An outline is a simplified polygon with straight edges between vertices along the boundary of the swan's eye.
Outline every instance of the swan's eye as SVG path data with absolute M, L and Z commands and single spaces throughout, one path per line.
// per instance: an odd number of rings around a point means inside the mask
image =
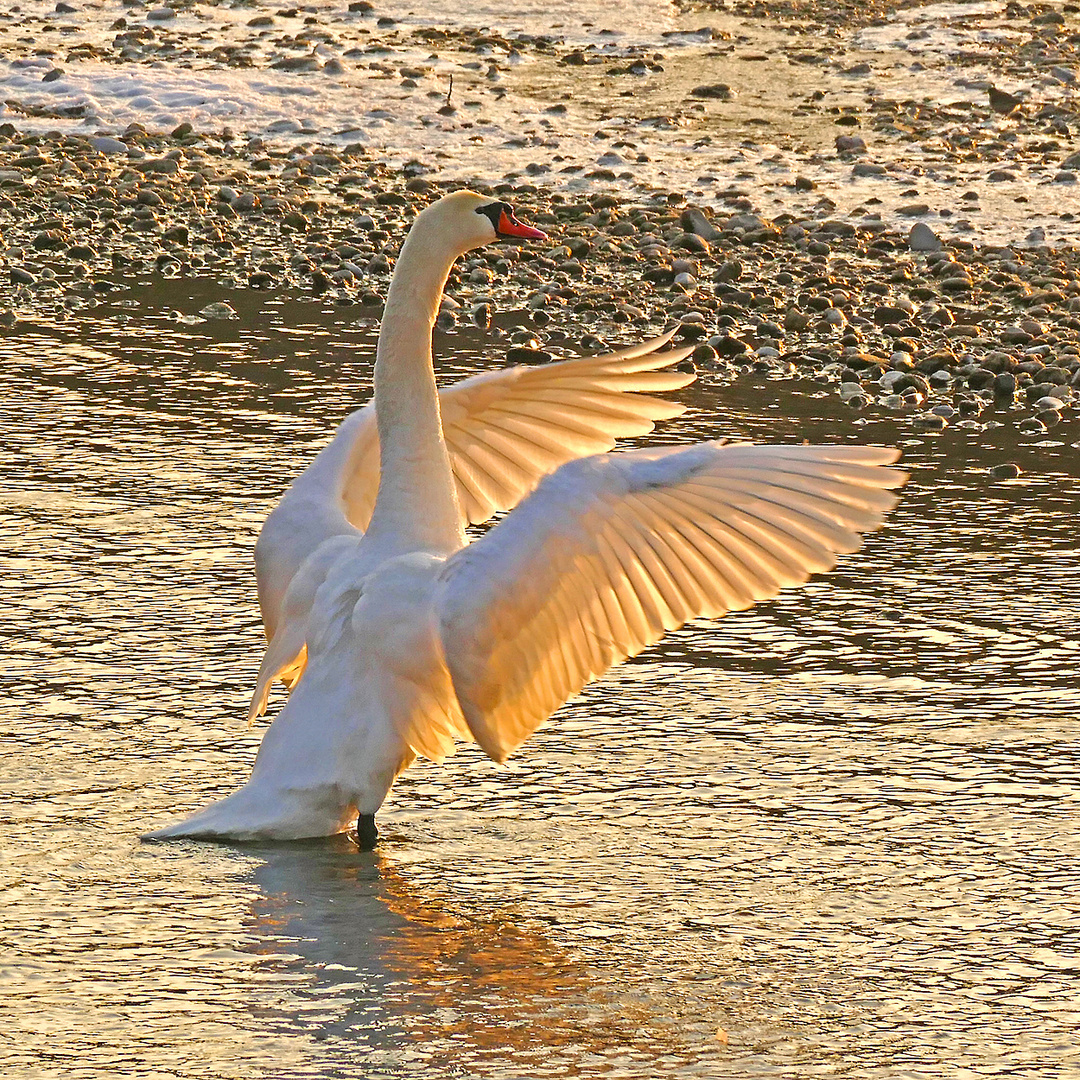
M 476 212 L 484 215 L 490 219 L 497 237 L 517 237 L 533 239 L 546 239 L 546 234 L 521 222 L 517 219 L 511 206 L 504 202 L 495 202 L 477 208 Z

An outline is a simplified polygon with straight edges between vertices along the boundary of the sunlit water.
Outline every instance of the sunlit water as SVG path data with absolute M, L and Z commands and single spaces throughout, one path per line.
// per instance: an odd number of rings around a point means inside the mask
M 4 1077 L 304 1078 L 317 1077 L 1059 1077 L 1080 1075 L 1080 757 L 1076 623 L 1080 486 L 1074 434 L 1020 446 L 1010 427 L 915 440 L 902 420 L 861 424 L 821 387 L 742 378 L 728 387 L 704 380 L 685 394 L 693 411 L 658 434 L 669 441 L 723 435 L 903 442 L 914 477 L 888 526 L 834 573 L 751 611 L 691 627 L 607 678 L 558 714 L 502 769 L 468 746 L 441 768 L 421 762 L 398 783 L 381 816 L 384 840 L 377 854 L 357 854 L 345 840 L 272 846 L 140 845 L 137 835 L 231 790 L 246 777 L 258 737 L 242 721 L 261 650 L 250 550 L 268 506 L 369 388 L 372 330 L 352 310 L 290 304 L 239 292 L 239 321 L 186 328 L 166 316 L 213 297 L 134 293 L 126 325 L 112 308 L 5 332 L 0 347 L 6 416 L 2 462 L 6 662 L 0 821 L 0 1064 Z M 470 339 L 440 339 L 447 377 L 491 363 Z M 985 470 L 1003 459 L 1025 468 L 1020 483 L 995 483 Z

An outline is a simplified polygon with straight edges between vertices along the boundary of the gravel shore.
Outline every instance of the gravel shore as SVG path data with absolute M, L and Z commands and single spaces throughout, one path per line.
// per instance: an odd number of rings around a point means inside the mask
M 523 310 L 525 326 L 509 336 L 510 362 L 544 362 L 554 352 L 591 348 L 678 322 L 682 339 L 698 343 L 693 359 L 703 376 L 725 380 L 747 370 L 812 379 L 834 390 L 851 409 L 906 415 L 917 432 L 1007 423 L 1034 437 L 1075 420 L 1080 373 L 1080 261 L 1073 249 L 986 247 L 964 240 L 941 241 L 923 221 L 904 234 L 873 220 L 782 214 L 767 219 L 748 200 L 733 196 L 730 214 L 702 210 L 672 191 L 638 202 L 606 193 L 570 198 L 529 183 L 508 182 L 481 189 L 517 205 L 524 218 L 549 231 L 550 245 L 494 247 L 462 261 L 451 278 L 439 326 L 486 325 L 496 311 Z M 121 137 L 21 134 L 6 124 L 0 131 L 0 222 L 5 265 L 0 290 L 0 329 L 40 317 L 63 318 L 100 303 L 113 289 L 152 278 L 209 277 L 228 289 L 250 288 L 378 311 L 402 236 L 415 212 L 450 186 L 417 163 L 401 170 L 374 159 L 361 146 L 282 148 L 179 129 L 165 136 L 130 127 Z M 228 318 L 227 303 L 205 308 L 199 318 Z

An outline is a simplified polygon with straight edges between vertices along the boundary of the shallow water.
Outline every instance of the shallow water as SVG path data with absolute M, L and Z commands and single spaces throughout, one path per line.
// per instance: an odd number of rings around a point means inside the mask
M 369 387 L 373 325 L 354 309 L 285 303 L 247 291 L 229 296 L 241 319 L 187 326 L 176 319 L 217 297 L 168 284 L 124 293 L 54 326 L 48 319 L 6 331 L 0 347 L 7 414 L 2 478 L 8 679 L 0 708 L 4 917 L 0 926 L 0 1064 L 6 1077 L 452 1077 L 1048 1077 L 1080 1074 L 1080 839 L 1080 742 L 1075 597 L 1080 586 L 1078 433 L 1022 444 L 1010 426 L 914 438 L 903 419 L 858 421 L 820 386 L 744 377 L 728 387 L 704 379 L 684 393 L 692 411 L 656 435 L 667 441 L 722 435 L 901 442 L 914 477 L 887 527 L 833 573 L 754 610 L 689 628 L 587 691 L 499 769 L 468 746 L 441 768 L 421 762 L 401 780 L 380 816 L 385 839 L 377 854 L 357 854 L 345 840 L 272 846 L 139 845 L 137 835 L 234 788 L 245 778 L 257 741 L 242 719 L 261 648 L 250 549 L 269 504 Z M 449 378 L 490 363 L 493 344 L 458 336 L 439 340 Z M 985 470 L 1004 459 L 1023 466 L 1020 482 L 993 482 Z

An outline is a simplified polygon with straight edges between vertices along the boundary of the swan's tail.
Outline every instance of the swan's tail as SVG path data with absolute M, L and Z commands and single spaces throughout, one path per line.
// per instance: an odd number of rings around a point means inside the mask
M 319 790 L 280 790 L 270 793 L 253 786 L 250 781 L 242 789 L 178 823 L 143 835 L 141 840 L 160 841 L 185 838 L 235 841 L 292 840 L 332 835 L 346 831 L 355 824 L 357 813 L 355 802 L 336 785 L 325 785 Z

